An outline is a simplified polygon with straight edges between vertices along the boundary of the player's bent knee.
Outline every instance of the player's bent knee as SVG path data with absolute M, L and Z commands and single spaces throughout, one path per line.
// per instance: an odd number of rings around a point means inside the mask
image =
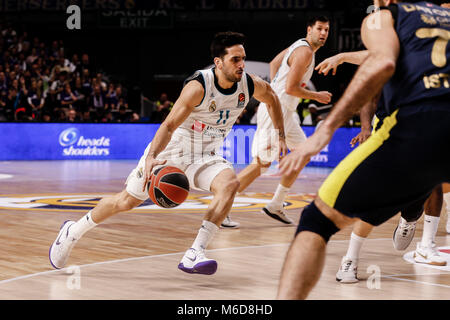
M 236 193 L 240 186 L 240 181 L 236 178 L 235 178 L 227 182 L 226 189 L 228 191 L 231 193 Z
M 326 244 L 332 236 L 340 230 L 335 224 L 318 209 L 314 202 L 313 202 L 303 209 L 301 216 L 300 221 L 296 231 L 296 235 L 303 231 L 308 231 L 313 232 L 321 236 L 325 240 Z

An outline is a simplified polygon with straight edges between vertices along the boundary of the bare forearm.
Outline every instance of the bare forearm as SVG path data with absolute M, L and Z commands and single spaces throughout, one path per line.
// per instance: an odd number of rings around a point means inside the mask
M 281 137 L 285 137 L 283 114 L 281 108 L 277 108 L 273 106 L 275 105 L 266 104 L 269 115 L 273 123 L 275 129 L 278 130 L 280 138 Z
M 171 139 L 173 132 L 168 126 L 163 123 L 162 123 L 158 130 L 157 131 L 151 143 L 151 146 L 148 155 L 154 158 L 166 148 Z
M 368 56 L 369 52 L 368 50 L 361 50 L 363 51 L 350 52 L 346 52 L 338 54 L 338 59 L 339 57 L 340 64 L 345 63 L 350 63 L 352 64 L 361 65 Z
M 341 98 L 337 103 L 330 114 L 322 125 L 326 125 L 329 129 L 334 131 L 355 114 L 382 89 L 383 86 L 393 74 L 395 70 L 395 63 L 388 60 L 384 60 L 374 55 L 368 57 L 358 70 L 348 87 Z
M 316 96 L 316 92 L 306 89 L 299 85 L 297 86 L 292 86 L 288 88 L 287 87 L 286 93 L 292 96 L 293 96 L 304 99 L 310 99 L 315 100 Z

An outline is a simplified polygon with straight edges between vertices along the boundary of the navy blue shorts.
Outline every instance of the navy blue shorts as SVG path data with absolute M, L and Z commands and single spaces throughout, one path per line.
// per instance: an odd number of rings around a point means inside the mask
M 359 146 L 342 161 L 327 178 L 319 190 L 318 195 L 327 205 L 350 217 L 357 217 L 366 222 L 376 226 L 386 221 L 403 209 L 413 207 L 424 203 L 436 185 L 450 181 L 450 103 L 419 104 L 400 108 L 384 119 L 382 124 L 365 143 Z

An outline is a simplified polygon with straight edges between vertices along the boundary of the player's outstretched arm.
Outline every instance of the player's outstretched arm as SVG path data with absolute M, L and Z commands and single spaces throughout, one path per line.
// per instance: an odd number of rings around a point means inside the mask
M 328 75 L 331 69 L 332 71 L 332 75 L 336 74 L 338 66 L 344 63 L 349 63 L 357 65 L 361 65 L 368 55 L 370 51 L 366 50 L 360 50 L 362 51 L 348 52 L 344 52 L 328 58 L 323 61 L 314 68 L 320 74 Z
M 361 29 L 361 33 L 364 44 L 369 51 L 368 57 L 359 68 L 340 100 L 338 101 L 330 114 L 312 136 L 307 139 L 302 145 L 286 157 L 280 163 L 280 170 L 282 174 L 292 174 L 300 170 L 309 160 L 313 156 L 320 152 L 330 141 L 335 131 L 352 116 L 364 105 L 378 93 L 394 73 L 400 48 L 399 41 L 394 26 L 394 21 L 389 10 L 383 10 L 370 15 L 364 19 Z M 379 27 L 375 28 L 369 28 L 368 23 L 369 19 L 373 19 L 374 14 L 379 14 L 380 22 Z
M 301 98 L 306 99 L 311 99 L 319 102 L 325 104 L 329 103 L 331 100 L 332 94 L 326 91 L 317 92 L 306 89 L 302 87 L 302 81 L 303 77 L 312 61 L 313 53 L 312 49 L 305 46 L 301 46 L 294 50 L 288 60 L 288 62 L 290 65 L 290 69 L 287 77 L 285 90 L 287 94 Z
M 159 153 L 163 151 L 171 140 L 173 132 L 184 122 L 194 109 L 194 108 L 200 104 L 203 98 L 204 92 L 203 86 L 197 81 L 189 81 L 182 90 L 181 94 L 174 104 L 173 107 L 165 120 L 158 129 L 152 141 L 150 149 L 145 162 L 145 182 L 143 187 L 144 189 L 151 175 L 152 170 L 155 165 L 164 164 L 166 161 L 160 161 L 155 159 Z
M 285 139 L 285 134 L 284 125 L 283 114 L 280 103 L 278 97 L 274 91 L 271 87 L 269 83 L 263 80 L 259 77 L 251 74 L 254 84 L 254 93 L 253 95 L 255 99 L 266 104 L 269 115 L 273 123 L 275 129 L 278 130 L 278 134 L 280 142 L 280 152 L 283 156 L 287 153 L 287 149 Z

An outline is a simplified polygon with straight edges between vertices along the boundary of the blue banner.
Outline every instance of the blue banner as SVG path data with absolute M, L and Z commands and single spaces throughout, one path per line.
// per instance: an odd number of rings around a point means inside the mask
M 72 160 L 91 159 L 95 160 L 130 159 L 140 159 L 147 145 L 153 138 L 159 126 L 158 124 L 80 124 L 54 123 L 50 124 L 42 123 L 0 123 L 0 160 Z M 223 150 L 223 157 L 235 164 L 247 164 L 252 162 L 251 147 L 256 126 L 240 126 L 236 125 L 224 141 Z M 351 151 L 350 140 L 359 132 L 359 128 L 340 128 L 335 134 L 329 145 L 311 160 L 309 166 L 315 166 L 334 167 Z M 302 127 L 306 135 L 311 135 L 316 127 Z

